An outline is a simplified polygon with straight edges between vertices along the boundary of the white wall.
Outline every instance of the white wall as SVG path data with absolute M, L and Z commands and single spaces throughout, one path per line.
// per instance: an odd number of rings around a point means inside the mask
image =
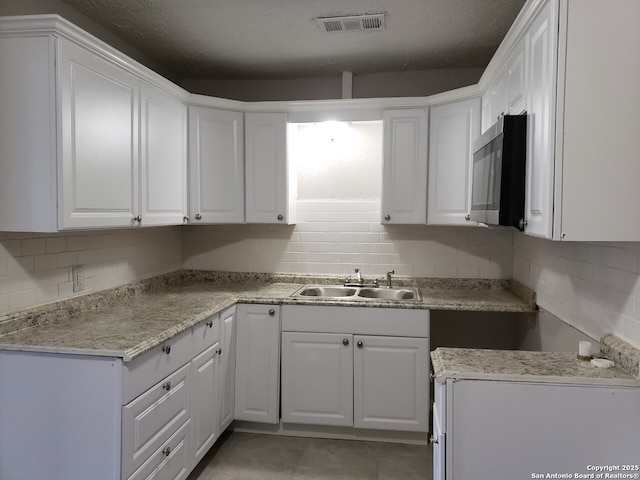
M 114 230 L 110 231 L 51 234 L 12 233 L 0 232 L 0 315 L 5 313 L 72 297 L 71 266 L 84 265 L 85 293 L 112 287 L 176 270 L 181 268 L 181 227 L 165 227 L 161 228 Z
M 246 101 L 307 100 L 336 99 L 342 98 L 342 76 L 309 78 L 252 80 L 236 79 L 183 79 L 180 83 L 182 87 L 193 93 Z M 359 75 L 354 73 L 352 98 L 366 98 L 426 96 L 477 83 L 483 71 L 479 68 L 462 68 L 460 69 L 440 69 L 417 71 L 392 72 Z
M 298 203 L 298 223 L 294 226 L 266 225 L 244 225 L 183 227 L 183 260 L 185 268 L 250 272 L 309 273 L 349 275 L 355 267 L 361 267 L 363 274 L 381 276 L 393 268 L 398 275 L 462 278 L 462 277 L 510 278 L 512 269 L 512 231 L 505 229 L 493 230 L 469 227 L 387 226 L 380 225 L 380 205 L 378 201 L 308 201 Z
M 513 277 L 536 291 L 538 304 L 543 308 L 593 338 L 598 339 L 605 333 L 612 333 L 634 345 L 640 346 L 640 243 L 601 243 L 555 242 L 538 239 L 517 232 L 514 236 L 513 264 Z

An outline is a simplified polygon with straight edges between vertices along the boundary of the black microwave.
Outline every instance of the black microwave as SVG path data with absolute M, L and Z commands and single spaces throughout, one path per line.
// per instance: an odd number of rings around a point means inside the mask
M 470 219 L 488 225 L 513 226 L 523 231 L 524 224 L 526 159 L 526 145 L 527 115 L 504 115 L 473 143 L 472 195 L 471 200 Z

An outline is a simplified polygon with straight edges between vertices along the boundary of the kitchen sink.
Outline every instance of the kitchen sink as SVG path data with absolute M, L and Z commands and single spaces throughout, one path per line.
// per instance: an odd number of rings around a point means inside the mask
M 421 297 L 419 291 L 414 288 L 396 288 L 374 287 L 361 287 L 325 285 L 305 285 L 292 294 L 291 297 L 296 298 L 307 298 L 311 297 L 315 298 L 336 299 L 366 301 L 398 301 L 402 302 L 413 301 L 421 301 Z
M 306 286 L 294 293 L 292 296 L 326 297 L 331 298 L 350 297 L 354 295 L 357 290 L 356 288 L 339 286 L 314 286 L 306 285 Z
M 366 298 L 384 300 L 400 300 L 404 301 L 409 300 L 415 300 L 419 299 L 418 293 L 416 289 L 400 288 L 362 288 L 358 290 L 357 296 Z

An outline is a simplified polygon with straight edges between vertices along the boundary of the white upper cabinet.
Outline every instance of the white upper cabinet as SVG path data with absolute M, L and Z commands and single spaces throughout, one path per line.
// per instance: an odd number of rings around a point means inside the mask
M 288 160 L 287 149 L 287 113 L 245 113 L 246 213 L 246 223 L 271 223 L 290 224 L 295 223 L 296 180 L 295 170 Z
M 640 3 L 633 0 L 615 0 L 608 2 L 593 0 L 528 0 L 487 69 L 488 80 L 483 99 L 483 109 L 488 107 L 490 93 L 496 81 L 505 78 L 504 92 L 507 112 L 516 114 L 527 111 L 527 168 L 525 210 L 525 234 L 557 240 L 578 241 L 640 241 L 640 224 L 633 221 L 640 199 L 637 183 L 640 173 L 637 153 L 640 149 L 640 97 L 636 94 L 640 81 L 640 30 L 637 25 L 640 14 Z M 483 110 L 483 129 L 490 114 Z
M 526 112 L 526 44 L 524 39 L 521 39 L 507 60 L 505 67 L 505 73 L 506 113 L 513 115 L 522 114 Z
M 178 97 L 184 91 L 162 79 L 157 79 L 122 55 L 57 17 L 33 21 L 28 17 L 1 19 L 0 52 L 4 68 L 0 69 L 0 177 L 0 230 L 54 232 L 60 230 L 167 224 L 181 224 L 186 213 L 186 107 Z M 67 29 L 67 37 L 77 37 L 77 42 L 55 34 L 57 28 Z
M 527 234 L 550 238 L 552 236 L 554 178 L 554 154 L 552 141 L 555 127 L 554 90 L 556 74 L 557 42 L 557 19 L 553 2 L 548 2 L 529 27 L 526 38 L 529 53 L 527 64 L 527 80 L 528 88 L 526 100 L 528 117 L 527 128 L 527 168 L 525 198 L 525 218 L 527 222 L 525 229 Z
M 244 113 L 204 107 L 189 106 L 189 158 L 190 180 L 190 222 L 194 224 L 205 223 L 242 223 L 244 219 Z
M 171 95 L 157 88 L 143 84 L 141 93 L 140 196 L 141 225 L 162 225 L 183 223 L 187 210 L 187 108 L 185 104 Z
M 431 107 L 429 127 L 429 163 L 427 224 L 436 225 L 478 225 L 467 220 L 471 202 L 471 176 L 473 151 L 472 150 L 473 142 L 480 134 L 481 102 L 479 97 Z
M 483 133 L 498 120 L 497 119 L 507 111 L 506 94 L 505 90 L 506 76 L 504 69 L 501 69 L 492 80 L 482 97 L 482 124 L 481 129 Z
M 138 120 L 139 80 L 128 72 L 81 47 L 68 41 L 58 40 L 58 63 L 60 83 L 60 99 L 61 173 L 58 186 L 61 209 L 59 213 L 59 228 L 82 228 L 132 225 L 139 209 L 138 204 Z
M 425 224 L 427 219 L 427 161 L 428 113 L 426 109 L 385 110 L 383 118 L 384 123 L 383 144 L 383 182 L 381 218 L 381 222 L 385 224 Z

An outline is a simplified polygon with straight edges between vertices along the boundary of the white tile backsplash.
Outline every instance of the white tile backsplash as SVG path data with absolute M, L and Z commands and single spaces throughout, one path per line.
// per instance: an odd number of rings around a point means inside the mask
M 640 345 L 640 271 L 638 266 L 640 247 L 639 242 L 619 243 L 554 242 L 531 237 L 515 232 L 513 252 L 513 277 L 536 291 L 539 305 L 566 322 L 594 338 L 598 338 L 607 333 L 612 333 L 635 345 Z
M 73 265 L 84 265 L 85 283 L 84 293 L 103 289 L 173 271 L 181 268 L 181 227 L 163 227 L 165 228 L 134 229 L 94 232 L 81 232 L 50 234 L 0 232 L 0 315 L 77 295 L 73 292 L 70 270 Z
M 358 266 L 365 275 L 381 276 L 393 268 L 398 275 L 425 276 L 510 278 L 512 269 L 512 230 L 462 227 L 380 225 L 380 201 L 309 201 L 298 201 L 298 223 L 294 226 L 253 225 L 185 227 L 183 234 L 183 263 L 185 268 L 282 273 L 310 273 L 348 275 Z

